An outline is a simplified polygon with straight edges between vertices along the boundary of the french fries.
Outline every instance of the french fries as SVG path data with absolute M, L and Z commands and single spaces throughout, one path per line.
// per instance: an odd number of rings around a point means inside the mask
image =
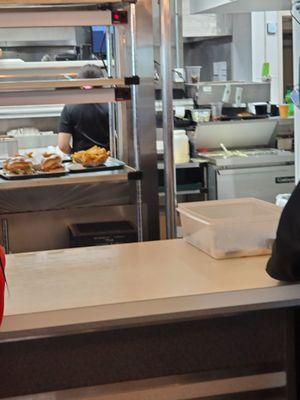
M 83 151 L 75 152 L 72 156 L 72 158 L 73 162 L 82 164 L 85 167 L 95 167 L 105 163 L 109 156 L 110 156 L 110 152 L 103 148 L 97 146 L 93 146 L 93 147 L 85 151 Z

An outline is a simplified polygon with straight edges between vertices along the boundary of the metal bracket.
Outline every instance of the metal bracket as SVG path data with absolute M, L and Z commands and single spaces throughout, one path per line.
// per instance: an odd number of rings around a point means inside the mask
M 125 77 L 124 79 L 125 85 L 138 85 L 140 84 L 140 80 L 139 76 L 134 76 L 130 77 Z
M 141 171 L 135 171 L 133 172 L 129 172 L 128 175 L 128 180 L 131 181 L 141 181 L 143 178 L 143 172 Z
M 130 87 L 121 87 L 123 88 L 118 87 L 120 88 L 115 88 L 115 101 L 126 101 L 131 100 L 131 92 Z

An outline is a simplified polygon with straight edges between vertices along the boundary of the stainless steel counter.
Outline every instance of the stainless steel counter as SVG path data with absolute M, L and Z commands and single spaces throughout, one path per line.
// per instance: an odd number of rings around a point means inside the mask
M 46 331 L 48 335 L 60 330 L 68 330 L 82 331 L 95 325 L 98 329 L 133 324 L 139 321 L 154 322 L 194 316 L 222 315 L 239 311 L 262 310 L 300 305 L 299 293 L 300 284 L 291 285 L 280 284 L 269 277 L 265 272 L 267 257 L 258 257 L 217 261 L 204 254 L 182 240 L 156 242 L 42 252 L 13 255 L 8 256 L 7 275 L 11 294 L 7 294 L 4 324 L 1 328 L 0 341 L 19 335 L 23 335 L 22 331 L 30 330 L 31 337 Z

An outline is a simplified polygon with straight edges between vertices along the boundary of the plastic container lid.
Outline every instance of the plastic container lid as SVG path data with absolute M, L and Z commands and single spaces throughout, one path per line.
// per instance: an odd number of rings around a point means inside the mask
M 184 130 L 174 130 L 173 133 L 175 135 L 179 135 L 186 134 L 186 131 Z

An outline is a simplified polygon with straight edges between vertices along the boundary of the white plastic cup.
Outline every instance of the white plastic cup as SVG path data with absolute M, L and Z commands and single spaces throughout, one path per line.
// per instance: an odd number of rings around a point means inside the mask
M 218 121 L 222 117 L 223 103 L 221 102 L 217 102 L 219 103 L 213 103 L 211 104 L 212 120 L 214 121 Z
M 280 194 L 276 196 L 276 205 L 282 208 L 284 208 L 289 200 L 291 196 L 291 194 Z

